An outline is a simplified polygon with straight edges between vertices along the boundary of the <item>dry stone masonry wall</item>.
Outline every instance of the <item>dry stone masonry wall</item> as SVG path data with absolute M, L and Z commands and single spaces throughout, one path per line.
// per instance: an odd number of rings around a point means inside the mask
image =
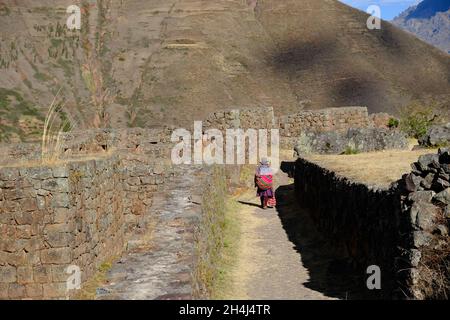
M 388 188 L 380 188 L 351 181 L 302 158 L 297 159 L 295 170 L 295 179 L 296 193 L 300 204 L 309 211 L 314 221 L 332 243 L 335 248 L 363 278 L 366 274 L 366 267 L 376 265 L 381 268 L 382 290 L 373 292 L 375 297 L 386 298 L 445 299 L 449 292 L 449 272 L 450 254 L 448 237 L 450 204 L 450 153 L 443 149 L 439 153 L 422 156 L 412 167 L 413 171 Z
M 162 173 L 156 173 L 153 167 L 143 165 L 124 168 L 118 156 L 108 158 L 88 161 L 72 162 L 64 166 L 27 168 L 1 168 L 0 173 L 0 227 L 2 234 L 0 245 L 0 282 L 2 298 L 58 298 L 66 296 L 66 282 L 68 275 L 65 271 L 69 265 L 76 265 L 82 270 L 83 282 L 93 275 L 101 264 L 111 258 L 121 254 L 133 232 L 144 230 L 152 217 L 149 214 L 154 193 L 164 180 Z
M 450 288 L 449 280 L 450 276 L 450 247 L 448 233 L 450 226 L 450 154 L 448 149 L 440 149 L 437 154 L 422 155 L 417 162 L 412 164 L 412 172 L 402 178 L 397 187 L 402 192 L 403 218 L 400 243 L 402 248 L 401 257 L 399 264 L 400 274 L 407 284 L 406 288 L 401 288 L 412 297 L 418 299 L 448 299 Z
M 30 167 L 0 167 L 0 227 L 2 236 L 0 242 L 0 294 L 2 298 L 62 298 L 68 296 L 66 292 L 67 266 L 76 265 L 81 269 L 83 282 L 93 275 L 103 262 L 121 254 L 131 238 L 145 231 L 152 218 L 150 211 L 153 197 L 159 186 L 164 183 L 166 171 L 162 159 L 169 149 L 167 145 L 159 145 L 161 139 L 151 131 L 133 130 L 118 136 L 120 143 L 111 143 L 112 132 L 105 131 L 89 132 L 82 136 L 75 136 L 70 151 L 81 153 L 97 148 L 103 150 L 92 160 L 80 160 L 63 161 L 52 166 L 41 165 L 31 166 L 33 162 L 26 162 Z M 109 149 L 113 144 L 117 152 L 111 153 Z
M 280 125 L 280 135 L 284 137 L 298 137 L 303 132 L 318 132 L 341 131 L 345 131 L 351 128 L 364 128 L 369 127 L 369 117 L 367 108 L 359 107 L 342 107 L 340 108 L 332 108 L 315 111 L 304 111 L 296 114 L 280 117 L 279 121 Z
M 397 255 L 395 243 L 397 242 L 399 221 L 401 212 L 400 197 L 391 190 L 376 187 L 354 182 L 305 159 L 299 158 L 295 165 L 295 190 L 300 205 L 308 211 L 317 227 L 327 238 L 343 261 L 354 269 L 346 274 L 357 274 L 361 276 L 357 281 L 361 285 L 360 292 L 368 292 L 363 279 L 367 266 L 376 265 L 382 269 L 382 288 L 381 297 L 386 297 L 392 289 L 395 276 L 394 260 Z M 379 293 L 376 292 L 372 298 L 376 298 Z

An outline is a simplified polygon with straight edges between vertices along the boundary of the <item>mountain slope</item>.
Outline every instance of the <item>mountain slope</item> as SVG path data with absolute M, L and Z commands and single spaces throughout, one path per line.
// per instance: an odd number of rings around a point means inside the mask
M 449 53 L 450 53 L 450 0 L 424 0 L 424 1 L 415 6 L 411 7 L 394 19 L 392 23 L 416 35 L 423 40 Z
M 67 31 L 64 25 L 68 15 L 64 13 L 71 0 L 11 0 L 0 2 L 0 139 L 26 139 L 34 134 L 38 138 L 43 115 L 56 93 L 64 101 L 67 112 L 78 117 L 81 126 L 158 126 L 162 124 L 191 125 L 194 119 L 202 119 L 208 112 L 235 107 L 258 106 L 273 106 L 277 114 L 286 114 L 305 108 L 319 108 L 347 105 L 367 105 L 371 111 L 389 111 L 414 99 L 425 99 L 431 96 L 446 99 L 450 94 L 450 60 L 448 56 L 384 21 L 382 30 L 369 31 L 366 27 L 367 15 L 333 0 L 180 0 L 114 0 L 82 1 L 82 30 L 74 32 Z

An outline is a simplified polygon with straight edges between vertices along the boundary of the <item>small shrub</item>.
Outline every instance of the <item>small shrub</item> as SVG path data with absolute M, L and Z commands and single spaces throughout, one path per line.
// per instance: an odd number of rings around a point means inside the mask
M 399 125 L 401 130 L 410 137 L 414 138 L 419 139 L 424 136 L 427 132 L 430 126 L 435 122 L 438 117 L 434 110 L 433 106 L 424 106 L 418 103 L 414 103 L 401 109 L 400 113 L 401 113 Z
M 393 129 L 394 128 L 398 128 L 399 124 L 399 120 L 395 118 L 390 118 L 388 122 L 388 127 Z

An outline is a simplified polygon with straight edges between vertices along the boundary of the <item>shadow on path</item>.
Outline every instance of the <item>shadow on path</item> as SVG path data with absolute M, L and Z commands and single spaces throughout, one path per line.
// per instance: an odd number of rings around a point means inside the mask
M 248 205 L 249 206 L 261 208 L 261 205 L 254 203 L 246 201 L 242 201 L 240 200 L 237 202 L 244 205 Z
M 293 245 L 295 250 L 299 253 L 299 258 L 305 267 L 309 272 L 309 281 L 303 285 L 308 288 L 320 292 L 328 296 L 343 299 L 367 299 L 368 289 L 365 288 L 365 280 L 362 273 L 359 277 L 355 275 L 361 272 L 356 272 L 349 267 L 345 260 L 340 257 L 333 249 L 333 245 L 324 238 L 316 228 L 307 210 L 301 209 L 295 196 L 295 188 L 293 184 L 279 186 L 275 192 L 278 204 L 276 208 L 283 227 L 290 241 Z M 292 172 L 294 163 L 283 162 L 281 167 L 283 172 L 290 174 Z

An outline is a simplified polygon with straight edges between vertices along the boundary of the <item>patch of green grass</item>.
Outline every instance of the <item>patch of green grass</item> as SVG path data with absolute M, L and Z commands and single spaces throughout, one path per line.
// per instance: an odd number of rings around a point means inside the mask
M 355 155 L 360 153 L 360 151 L 356 148 L 351 146 L 347 146 L 345 150 L 342 154 L 345 155 Z

